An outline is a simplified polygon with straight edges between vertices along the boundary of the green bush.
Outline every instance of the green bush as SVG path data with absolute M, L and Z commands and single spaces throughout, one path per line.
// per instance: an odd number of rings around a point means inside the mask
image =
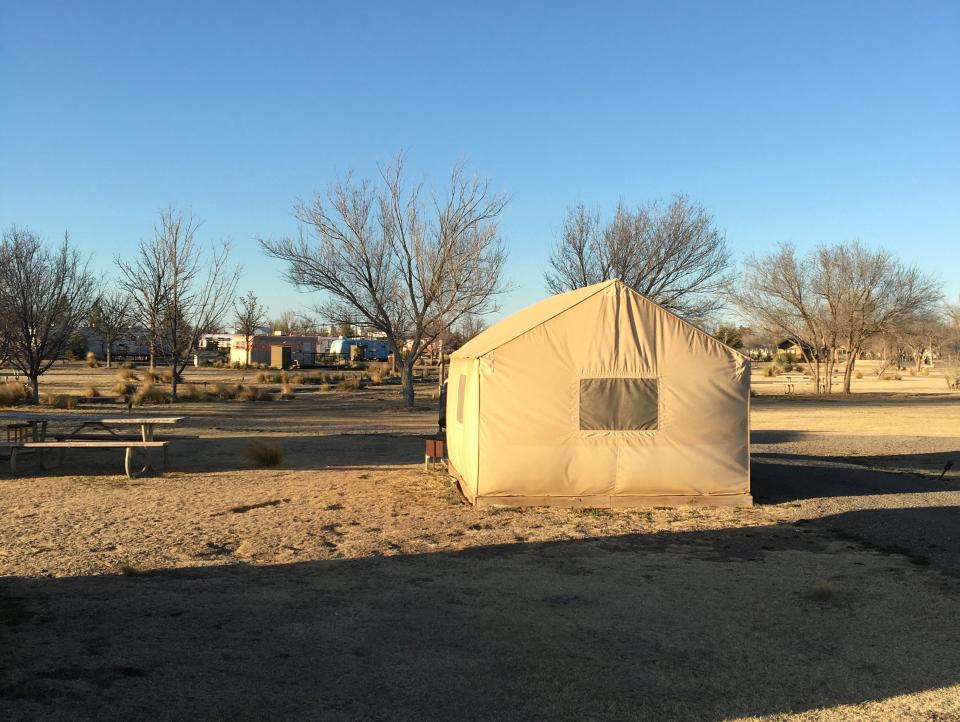
M 87 342 L 84 336 L 78 333 L 74 333 L 69 339 L 65 353 L 65 357 L 70 360 L 78 360 L 84 358 L 88 350 Z

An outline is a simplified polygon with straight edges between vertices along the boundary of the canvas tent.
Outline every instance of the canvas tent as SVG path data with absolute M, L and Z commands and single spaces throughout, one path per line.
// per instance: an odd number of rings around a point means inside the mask
M 554 296 L 521 310 L 478 335 L 450 357 L 446 414 L 449 467 L 466 497 L 474 504 L 536 505 L 543 504 L 595 507 L 694 504 L 749 505 L 749 362 L 744 356 L 615 280 Z

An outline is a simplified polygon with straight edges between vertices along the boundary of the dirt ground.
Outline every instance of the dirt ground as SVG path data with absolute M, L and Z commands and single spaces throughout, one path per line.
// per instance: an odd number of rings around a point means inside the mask
M 392 385 L 354 392 L 302 390 L 295 401 L 178 405 L 190 421 L 178 431 L 203 437 L 174 442 L 166 475 L 130 480 L 122 475 L 122 452 L 75 452 L 54 472 L 32 471 L 15 478 L 0 468 L 0 718 L 120 718 L 527 719 L 960 719 L 960 394 L 866 393 L 835 400 L 763 395 L 752 400 L 754 508 L 599 510 L 473 508 L 463 505 L 445 475 L 422 470 L 422 437 L 435 431 L 435 405 L 424 383 L 420 410 L 404 411 Z M 252 438 L 275 442 L 284 449 L 283 463 L 260 469 L 241 453 Z M 92 382 L 65 368 L 49 380 L 59 390 Z M 200 369 L 197 380 L 220 380 L 231 372 Z M 955 468 L 937 479 L 948 459 Z

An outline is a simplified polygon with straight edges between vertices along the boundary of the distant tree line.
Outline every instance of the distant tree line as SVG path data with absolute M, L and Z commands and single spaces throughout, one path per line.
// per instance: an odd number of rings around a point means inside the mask
M 253 336 L 263 327 L 293 335 L 318 335 L 322 322 L 335 326 L 342 337 L 354 336 L 357 324 L 385 335 L 400 369 L 404 404 L 414 405 L 413 366 L 428 347 L 456 348 L 484 329 L 484 316 L 498 309 L 497 298 L 509 288 L 504 278 L 506 252 L 498 227 L 508 198 L 491 190 L 489 181 L 455 166 L 445 184 L 431 191 L 408 179 L 402 156 L 367 181 L 344 175 L 325 192 L 295 206 L 298 236 L 258 239 L 264 253 L 283 262 L 287 279 L 303 290 L 322 294 L 308 316 L 289 309 L 272 318 L 252 292 L 236 297 L 240 268 L 232 261 L 229 243 L 203 243 L 198 219 L 169 207 L 161 212 L 149 238 L 140 241 L 132 253 L 114 257 L 118 280 L 112 284 L 98 279 L 67 238 L 51 247 L 30 231 L 16 226 L 4 233 L 0 247 L 0 363 L 20 369 L 37 399 L 39 377 L 68 351 L 79 327 L 90 326 L 103 339 L 108 367 L 114 343 L 134 332 L 149 350 L 150 363 L 169 365 L 173 400 L 182 374 L 205 334 L 221 331 L 230 316 L 249 350 Z M 842 391 L 849 392 L 857 359 L 870 352 L 899 365 L 909 358 L 919 364 L 934 351 L 960 356 L 960 304 L 943 304 L 940 283 L 885 251 L 868 249 L 858 242 L 823 245 L 804 255 L 788 244 L 768 254 L 748 257 L 737 274 L 725 235 L 705 207 L 680 194 L 667 202 L 620 203 L 608 218 L 580 202 L 567 210 L 544 272 L 547 289 L 558 294 L 615 277 L 684 319 L 709 327 L 724 344 L 746 350 L 766 339 L 789 339 L 800 348 L 822 394 L 832 392 L 834 366 L 844 357 Z M 746 324 L 715 323 L 721 315 L 736 311 Z

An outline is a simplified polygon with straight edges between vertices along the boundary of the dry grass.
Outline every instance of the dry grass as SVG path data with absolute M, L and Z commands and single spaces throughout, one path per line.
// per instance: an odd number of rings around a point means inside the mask
M 14 406 L 19 404 L 26 400 L 29 396 L 29 391 L 25 385 L 17 382 L 8 382 L 0 384 L 0 406 Z
M 89 351 L 86 353 L 85 363 L 86 368 L 99 368 L 100 365 L 94 353 Z
M 84 396 L 87 398 L 100 398 L 101 394 L 98 388 L 92 385 L 88 385 L 84 391 Z
M 116 376 L 117 380 L 123 382 L 138 381 L 139 377 L 134 372 L 131 365 L 127 362 L 118 369 Z M 153 373 L 148 371 L 148 374 Z
M 120 396 L 128 397 L 133 395 L 137 390 L 137 384 L 131 380 L 127 380 L 119 379 L 113 387 L 114 393 Z
M 236 398 L 242 401 L 253 402 L 266 401 L 270 401 L 274 400 L 274 395 L 266 390 L 251 386 L 247 387 L 241 387 L 237 392 Z
M 359 375 L 352 375 L 345 378 L 339 383 L 338 388 L 344 391 L 357 391 L 364 388 L 364 379 Z
M 4 476 L 0 489 L 0 600 L 7 615 L 22 614 L 4 656 L 9 717 L 60 717 L 64 709 L 108 709 L 117 716 L 223 716 L 225 703 L 234 716 L 268 716 L 280 709 L 288 717 L 384 718 L 402 707 L 408 717 L 461 718 L 819 720 L 960 719 L 960 687 L 956 683 L 958 583 L 899 556 L 866 550 L 820 530 L 788 523 L 812 511 L 789 504 L 739 509 L 476 509 L 460 504 L 443 475 L 421 472 L 422 434 L 433 430 L 434 412 L 398 413 L 396 389 L 261 406 L 220 405 L 197 414 L 192 428 L 208 438 L 176 443 L 165 478 L 130 481 L 101 465 L 19 478 Z M 916 428 L 956 436 L 960 404 L 818 403 L 800 398 L 756 404 L 755 427 L 819 433 L 916 434 Z M 253 440 L 283 448 L 281 468 L 254 471 L 242 454 Z M 464 668 L 481 694 L 476 705 L 448 691 L 461 688 Z M 106 674 L 127 669 L 128 678 L 95 684 L 73 677 Z
M 169 390 L 147 383 L 145 383 L 136 390 L 132 397 L 132 402 L 134 406 L 153 405 L 171 404 L 171 394 Z
M 281 446 L 275 443 L 259 440 L 255 440 L 248 443 L 244 450 L 244 455 L 253 462 L 261 466 L 270 467 L 279 465 L 283 459 L 283 451 Z
M 76 409 L 78 405 L 79 401 L 77 396 L 66 394 L 59 394 L 47 392 L 41 392 L 39 395 L 39 404 L 60 409 Z

